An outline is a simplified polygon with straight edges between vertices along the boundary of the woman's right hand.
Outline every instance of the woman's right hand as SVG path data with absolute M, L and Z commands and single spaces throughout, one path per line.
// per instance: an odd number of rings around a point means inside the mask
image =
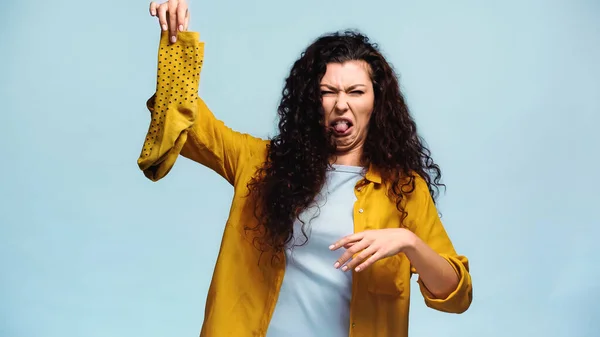
M 186 0 L 169 0 L 161 4 L 154 2 L 150 2 L 150 12 L 151 16 L 158 17 L 160 26 L 163 31 L 169 31 L 170 39 L 172 43 L 176 42 L 178 31 L 187 31 L 189 22 L 189 12 L 187 2 Z

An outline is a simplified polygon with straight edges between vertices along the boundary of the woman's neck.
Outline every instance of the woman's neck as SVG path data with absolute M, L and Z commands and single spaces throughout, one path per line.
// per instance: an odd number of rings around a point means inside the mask
M 337 153 L 330 161 L 331 164 L 350 166 L 364 166 L 362 162 L 362 148 L 342 153 Z

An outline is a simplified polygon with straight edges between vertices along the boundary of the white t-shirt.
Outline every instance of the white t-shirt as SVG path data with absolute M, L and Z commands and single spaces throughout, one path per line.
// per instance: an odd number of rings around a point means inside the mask
M 330 251 L 328 247 L 343 237 L 354 233 L 353 208 L 356 198 L 354 190 L 356 183 L 364 177 L 365 170 L 361 167 L 351 166 L 333 165 L 333 170 L 328 171 L 323 189 L 315 199 L 315 205 L 305 210 L 299 217 L 306 223 L 304 229 L 308 238 L 308 242 L 300 230 L 302 225 L 297 219 L 294 225 L 294 239 L 296 243 L 305 245 L 294 246 L 290 243 L 286 250 L 286 270 L 274 312 L 267 333 L 267 337 L 347 337 L 349 329 L 349 312 L 351 295 L 352 271 L 344 272 L 333 267 L 336 260 L 345 250 Z

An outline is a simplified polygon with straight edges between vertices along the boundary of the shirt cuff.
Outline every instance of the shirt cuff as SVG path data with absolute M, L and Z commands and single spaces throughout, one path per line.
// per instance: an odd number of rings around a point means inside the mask
M 418 282 L 422 294 L 428 307 L 441 311 L 451 313 L 463 313 L 468 309 L 472 301 L 472 283 L 467 258 L 463 256 L 452 256 L 441 254 L 441 256 L 449 262 L 459 277 L 459 281 L 456 289 L 445 298 L 438 298 L 429 291 L 419 277 Z

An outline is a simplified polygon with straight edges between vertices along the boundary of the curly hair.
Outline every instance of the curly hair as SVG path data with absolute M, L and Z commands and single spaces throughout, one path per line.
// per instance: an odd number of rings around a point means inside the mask
M 395 203 L 403 221 L 407 214 L 401 205 L 403 197 L 415 189 L 416 174 L 426 181 L 434 203 L 440 186 L 441 170 L 431 157 L 431 153 L 417 133 L 417 129 L 400 89 L 396 73 L 379 50 L 377 45 L 369 41 L 368 37 L 356 31 L 344 31 L 321 36 L 310 45 L 293 65 L 290 73 L 286 80 L 278 110 L 278 124 L 279 134 L 272 138 L 267 148 L 267 158 L 248 185 L 250 196 L 256 201 L 255 214 L 258 220 L 258 226 L 250 229 L 259 230 L 263 234 L 255 244 L 262 251 L 272 249 L 279 253 L 293 238 L 293 224 L 303 210 L 310 206 L 325 183 L 326 173 L 337 147 L 330 131 L 325 125 L 320 88 L 320 82 L 324 75 L 328 64 L 364 60 L 369 66 L 375 97 L 374 108 L 368 127 L 368 132 L 363 148 L 362 163 L 376 167 L 388 189 L 388 195 Z

